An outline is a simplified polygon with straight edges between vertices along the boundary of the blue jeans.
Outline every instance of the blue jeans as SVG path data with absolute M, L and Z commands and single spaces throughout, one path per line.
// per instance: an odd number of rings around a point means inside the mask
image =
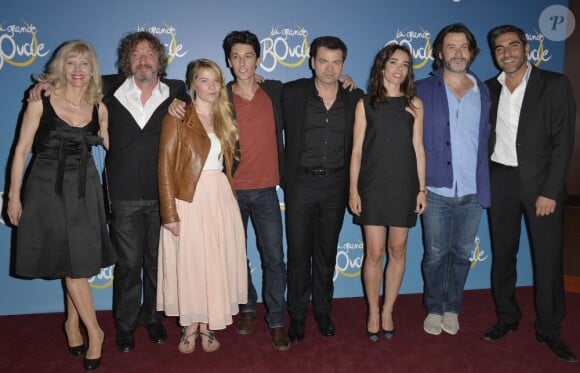
M 422 217 L 425 251 L 422 263 L 422 268 L 424 279 L 424 303 L 428 313 L 441 315 L 445 312 L 459 314 L 462 309 L 462 297 L 465 284 L 471 265 L 469 258 L 474 247 L 474 241 L 480 222 L 483 209 L 478 203 L 476 194 L 467 195 L 462 197 L 445 197 L 429 191 L 428 198 L 428 207 Z
M 275 187 L 261 189 L 247 190 L 237 190 L 236 194 L 247 238 L 247 227 L 250 216 L 256 235 L 257 246 L 260 254 L 263 274 L 263 298 L 268 311 L 266 319 L 270 328 L 284 326 L 286 279 L 286 266 L 284 261 L 282 224 L 280 206 Z M 240 306 L 241 313 L 256 312 L 257 293 L 253 283 L 248 261 L 248 303 Z

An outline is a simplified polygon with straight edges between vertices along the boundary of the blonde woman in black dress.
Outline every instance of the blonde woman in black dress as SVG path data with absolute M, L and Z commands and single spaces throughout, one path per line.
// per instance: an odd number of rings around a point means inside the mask
M 411 55 L 406 47 L 391 44 L 382 49 L 375 58 L 369 82 L 369 93 L 359 101 L 356 107 L 350 177 L 349 207 L 355 216 L 355 223 L 363 226 L 366 252 L 363 267 L 363 278 L 369 307 L 367 319 L 367 335 L 371 341 L 376 342 L 382 333 L 388 340 L 395 335 L 392 313 L 402 280 L 405 266 L 408 229 L 416 224 L 417 216 L 423 213 L 427 205 L 425 185 L 425 157 L 423 145 L 423 113 L 422 102 L 414 93 Z M 386 273 L 384 280 L 384 300 L 381 308 L 379 302 L 379 296 L 383 274 L 383 263 L 386 247 L 388 255 Z
M 97 369 L 100 363 L 104 334 L 97 320 L 88 278 L 98 274 L 100 269 L 114 264 L 114 252 L 108 237 L 100 179 L 90 152 L 92 145 L 108 145 L 107 122 L 107 110 L 101 102 L 101 83 L 97 57 L 91 45 L 81 41 L 69 41 L 60 47 L 49 64 L 46 73 L 37 80 L 52 84 L 55 88 L 51 96 L 29 103 L 24 114 L 11 169 L 11 177 L 7 212 L 11 223 L 17 227 L 16 253 L 14 274 L 27 278 L 64 279 L 66 292 L 67 316 L 64 326 L 70 353 L 83 358 L 83 366 L 88 372 Z M 26 161 L 32 149 L 33 156 L 23 194 L 21 189 Z M 81 320 L 86 328 L 89 341 L 86 347 L 80 328 Z

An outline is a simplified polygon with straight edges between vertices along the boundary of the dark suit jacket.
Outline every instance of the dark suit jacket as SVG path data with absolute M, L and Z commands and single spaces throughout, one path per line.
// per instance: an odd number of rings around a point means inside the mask
M 524 193 L 529 200 L 534 202 L 539 195 L 552 199 L 561 200 L 566 197 L 566 179 L 568 167 L 573 149 L 575 125 L 575 103 L 570 83 L 567 77 L 561 74 L 532 67 L 521 108 L 516 140 L 516 148 L 520 179 Z M 489 87 L 492 103 L 490 118 L 493 130 L 491 138 L 490 153 L 494 151 L 498 103 L 502 87 L 495 77 L 485 82 Z
M 286 177 L 286 187 L 285 196 L 287 202 L 293 198 L 293 187 L 295 183 L 300 160 L 303 140 L 303 127 L 305 122 L 306 116 L 308 97 L 311 91 L 316 92 L 314 78 L 308 79 L 300 79 L 283 84 L 285 85 L 282 94 L 282 112 L 285 131 L 285 155 Z M 345 170 L 347 178 L 349 173 L 349 167 L 352 149 L 352 137 L 356 104 L 363 95 L 362 90 L 358 89 L 351 91 L 345 90 L 339 83 L 339 90 L 345 100 L 345 144 L 344 148 Z
M 283 129 L 283 123 L 281 107 L 281 97 L 283 85 L 280 81 L 274 80 L 266 80 L 259 85 L 266 93 L 271 100 L 276 129 L 277 146 L 279 170 L 279 184 L 283 189 L 285 186 L 285 169 L 284 160 Z M 234 81 L 228 83 L 226 87 L 227 89 L 228 97 L 232 105 L 234 117 L 236 116 L 233 101 L 233 93 L 232 88 Z M 239 164 L 238 160 L 234 161 L 233 174 L 235 172 Z M 236 146 L 239 153 L 239 141 Z M 241 153 L 240 157 L 244 155 Z

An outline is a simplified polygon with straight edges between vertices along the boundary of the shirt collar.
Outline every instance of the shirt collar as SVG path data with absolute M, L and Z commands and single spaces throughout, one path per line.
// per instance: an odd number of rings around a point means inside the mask
M 342 82 L 338 81 L 337 99 L 343 97 L 347 89 L 343 88 Z M 315 79 L 313 76 L 312 81 L 312 87 L 311 94 L 315 97 L 319 97 L 319 93 L 315 83 Z
M 475 93 L 479 92 L 479 89 L 478 84 L 476 78 L 472 75 L 468 73 L 465 75 L 471 80 L 473 84 L 473 88 L 472 88 Z
M 521 82 L 519 83 L 521 84 L 525 82 L 527 84 L 528 81 L 531 73 L 532 67 L 528 60 L 526 63 L 526 71 Z M 506 75 L 504 71 L 503 71 L 498 75 L 497 79 L 499 83 L 503 86 L 505 86 Z
M 127 87 L 126 85 L 127 91 L 126 89 L 127 94 L 132 95 L 139 95 L 140 97 L 141 91 L 141 90 L 137 85 L 135 81 L 134 76 L 131 76 L 131 77 L 127 79 Z M 169 87 L 165 84 L 161 84 L 160 80 L 158 79 L 157 78 L 157 83 L 152 92 L 153 95 L 163 95 L 168 88 Z

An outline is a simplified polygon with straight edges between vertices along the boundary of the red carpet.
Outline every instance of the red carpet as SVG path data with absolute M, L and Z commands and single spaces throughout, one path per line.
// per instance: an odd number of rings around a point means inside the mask
M 114 343 L 115 331 L 111 311 L 98 312 L 99 321 L 106 335 L 100 372 L 368 372 L 580 372 L 580 363 L 572 364 L 558 360 L 547 348 L 535 342 L 533 328 L 534 314 L 532 287 L 518 288 L 517 296 L 524 315 L 518 331 L 510 334 L 500 341 L 490 342 L 483 339 L 484 330 L 495 322 L 494 307 L 489 290 L 467 291 L 464 298 L 464 311 L 460 317 L 461 329 L 456 336 L 445 335 L 431 336 L 423 332 L 422 325 L 425 315 L 420 294 L 400 296 L 395 307 L 396 336 L 391 340 L 382 339 L 375 343 L 370 342 L 364 334 L 366 305 L 363 298 L 338 299 L 334 301 L 333 318 L 337 327 L 337 335 L 331 339 L 319 336 L 312 316 L 306 322 L 306 339 L 285 352 L 275 351 L 270 344 L 270 339 L 263 317 L 264 311 L 260 308 L 254 335 L 238 336 L 234 327 L 215 333 L 223 346 L 214 353 L 203 353 L 199 339 L 195 352 L 187 356 L 177 352 L 179 332 L 175 318 L 166 318 L 164 322 L 169 334 L 169 342 L 163 345 L 154 345 L 148 341 L 146 329 L 140 328 L 136 333 L 136 349 L 129 353 L 118 352 Z M 0 317 L 0 372 L 83 372 L 81 360 L 68 355 L 64 334 L 61 330 L 63 314 L 43 314 L 39 315 L 6 316 Z M 580 357 L 580 324 L 575 318 L 580 312 L 580 294 L 567 293 L 567 316 L 564 321 L 562 337 L 576 355 Z

